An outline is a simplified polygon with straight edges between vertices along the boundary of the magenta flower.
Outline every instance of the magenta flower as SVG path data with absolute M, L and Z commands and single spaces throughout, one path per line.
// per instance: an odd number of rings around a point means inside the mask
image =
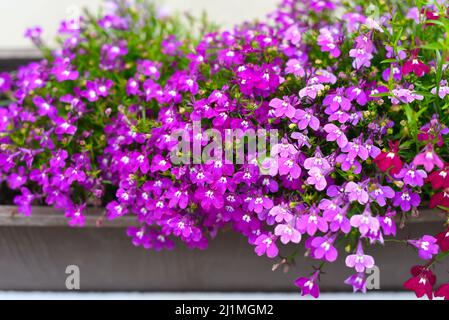
M 419 169 L 417 169 L 413 166 L 408 166 L 406 165 L 399 173 L 395 175 L 395 178 L 400 179 L 406 184 L 412 187 L 421 187 L 424 185 L 424 181 L 427 177 L 427 173 L 423 170 Z
M 251 201 L 249 202 L 248 209 L 255 212 L 259 214 L 260 213 L 264 210 L 268 210 L 272 208 L 273 208 L 273 201 L 267 197 L 263 196 L 255 196 L 257 197 L 252 197 Z
M 320 292 L 318 284 L 318 280 L 320 273 L 320 271 L 316 271 L 310 278 L 301 277 L 296 280 L 295 283 L 296 286 L 301 289 L 301 292 L 302 296 L 310 295 L 315 298 L 319 298 Z
M 326 188 L 327 184 L 326 176 L 323 173 L 321 169 L 317 167 L 312 167 L 308 172 L 309 178 L 308 176 L 307 182 L 310 186 L 311 185 L 315 186 L 315 190 L 322 191 Z
M 324 233 L 327 232 L 329 227 L 327 222 L 324 218 L 319 215 L 320 213 L 318 209 L 313 206 L 309 211 L 309 213 L 301 215 L 297 221 L 296 227 L 303 233 L 307 232 L 310 236 L 314 236 L 318 230 Z
M 379 230 L 380 226 L 379 220 L 377 218 L 373 217 L 370 209 L 368 205 L 364 211 L 361 215 L 355 215 L 351 217 L 350 222 L 351 226 L 359 229 L 359 230 L 362 235 L 362 236 L 366 236 L 369 232 L 376 232 Z
M 285 72 L 288 74 L 292 74 L 296 76 L 301 78 L 305 76 L 305 71 L 302 64 L 299 60 L 295 59 L 291 59 L 287 62 L 286 67 L 287 65 Z
M 275 229 L 275 235 L 278 236 L 283 244 L 287 244 L 291 242 L 297 244 L 301 242 L 301 233 L 291 225 L 289 224 L 279 224 Z
M 344 148 L 348 143 L 348 140 L 346 136 L 340 128 L 333 124 L 328 124 L 324 126 L 324 131 L 328 133 L 327 137 L 326 138 L 327 141 L 337 141 L 337 143 L 340 148 Z
M 274 108 L 274 113 L 276 117 L 280 118 L 281 117 L 286 116 L 291 119 L 295 118 L 296 110 L 292 104 L 291 105 L 290 100 L 288 97 L 284 97 L 284 99 L 282 100 L 277 98 L 273 99 L 270 103 L 270 107 Z
M 337 58 L 340 56 L 341 52 L 338 44 L 336 40 L 337 35 L 333 31 L 337 29 L 320 28 L 320 33 L 317 38 L 317 42 L 318 44 L 321 48 L 322 52 L 328 52 L 330 53 L 332 57 Z
M 272 235 L 262 234 L 256 239 L 255 244 L 256 246 L 255 251 L 258 256 L 262 256 L 265 254 L 270 258 L 276 258 L 278 255 L 279 251 L 277 246 L 276 243 L 277 238 L 276 237 Z
M 410 211 L 412 207 L 417 207 L 421 204 L 421 199 L 419 195 L 411 190 L 407 188 L 399 192 L 396 192 L 396 194 L 393 200 L 393 204 L 395 207 L 399 207 L 405 212 L 406 212 Z
M 364 254 L 363 247 L 361 241 L 360 241 L 358 245 L 356 254 L 352 255 L 349 255 L 346 259 L 346 266 L 350 268 L 355 268 L 355 270 L 359 273 L 363 273 L 367 269 L 371 269 L 374 265 L 374 260 L 372 256 L 366 255 Z
M 325 99 L 323 101 L 323 105 L 329 108 L 330 112 L 336 112 L 340 109 L 344 111 L 349 111 L 351 108 L 351 103 L 349 99 L 345 97 L 345 93 L 344 88 L 338 88 L 335 93 L 327 95 Z
M 312 253 L 312 257 L 319 260 L 323 259 L 329 262 L 335 262 L 338 256 L 338 250 L 334 247 L 334 243 L 336 239 L 336 235 L 331 236 L 317 237 L 311 241 Z
M 369 200 L 369 195 L 367 191 L 366 190 L 366 183 L 356 183 L 352 181 L 346 184 L 345 191 L 348 196 L 349 201 L 353 202 L 357 201 L 358 202 L 362 205 L 367 204 Z
M 292 221 L 293 217 L 293 216 L 289 208 L 285 205 L 277 205 L 279 206 L 275 206 L 270 210 L 269 215 L 274 217 L 277 223 L 288 222 Z
M 444 168 L 444 163 L 434 150 L 432 145 L 428 144 L 425 148 L 424 151 L 417 155 L 413 161 L 413 165 L 416 167 L 420 166 L 420 165 L 424 166 L 425 170 L 429 172 L 433 171 L 434 167 L 436 166 L 440 168 L 440 169 Z
M 9 73 L 0 73 L 0 93 L 3 93 L 9 91 L 11 88 L 12 79 Z
M 377 202 L 379 206 L 384 207 L 386 204 L 386 199 L 392 199 L 395 197 L 395 193 L 393 189 L 391 187 L 387 186 L 382 186 L 379 184 L 375 184 L 370 187 L 370 194 L 373 199 Z
M 422 239 L 414 240 L 409 240 L 408 242 L 412 245 L 418 249 L 418 253 L 420 258 L 424 260 L 429 260 L 433 258 L 433 256 L 438 254 L 439 252 L 439 247 L 437 243 L 437 239 L 432 236 L 426 235 L 421 238 Z
M 366 281 L 366 276 L 364 272 L 361 272 L 351 276 L 345 280 L 345 284 L 351 285 L 353 287 L 353 291 L 354 293 L 359 292 L 365 293 L 367 292 Z
M 318 130 L 320 126 L 320 122 L 318 118 L 314 116 L 313 111 L 313 110 L 309 108 L 304 110 L 300 109 L 299 108 L 296 112 L 295 117 L 299 121 L 297 122 L 299 130 L 303 130 L 309 127 L 315 131 L 317 131 Z

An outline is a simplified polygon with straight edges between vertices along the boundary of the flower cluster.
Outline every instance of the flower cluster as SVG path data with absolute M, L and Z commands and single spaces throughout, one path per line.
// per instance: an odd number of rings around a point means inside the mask
M 449 47 L 439 40 L 446 39 L 446 1 L 435 1 L 407 8 L 383 1 L 376 10 L 381 15 L 373 17 L 366 1 L 354 1 L 357 5 L 336 1 L 284 0 L 265 22 L 246 23 L 226 31 L 210 30 L 209 25 L 202 25 L 194 32 L 178 20 L 161 14 L 143 1 L 110 1 L 106 15 L 96 18 L 88 14 L 75 29 L 69 20 L 62 23 L 60 29 L 61 46 L 56 50 L 47 49 L 40 37 L 41 29 L 30 29 L 26 34 L 44 51 L 45 59 L 20 68 L 15 73 L 0 73 L 0 93 L 9 102 L 0 108 L 0 173 L 8 188 L 15 193 L 14 202 L 22 214 L 31 215 L 33 205 L 43 204 L 64 210 L 71 226 L 83 226 L 87 207 L 106 207 L 105 217 L 112 220 L 127 215 L 135 215 L 138 224 L 127 231 L 134 245 L 157 250 L 174 248 L 174 239 L 180 239 L 190 248 L 204 249 L 220 230 L 230 227 L 247 238 L 257 255 L 281 260 L 281 264 L 293 261 L 300 251 L 288 252 L 291 243 L 297 246 L 302 243 L 308 257 L 321 263 L 309 277 L 301 277 L 295 283 L 305 295 L 319 296 L 318 284 L 325 265 L 346 254 L 346 266 L 355 271 L 345 282 L 356 291 L 366 292 L 366 271 L 375 265 L 374 258 L 364 252 L 370 245 L 383 244 L 396 235 L 396 221 L 414 217 L 426 205 L 449 213 L 449 159 L 447 60 Z M 276 129 L 278 141 L 263 154 L 249 150 L 247 154 L 236 154 L 241 161 L 229 162 L 218 152 L 204 162 L 179 146 L 182 140 L 194 147 L 207 147 L 213 137 L 196 129 L 192 122 L 199 122 L 206 129 L 213 129 L 223 136 L 230 132 L 237 132 L 232 148 L 244 143 L 251 132 Z M 418 256 L 429 263 L 412 269 L 413 278 L 405 283 L 405 288 L 433 297 L 433 287 L 436 281 L 431 269 L 448 253 L 449 235 L 448 231 L 435 237 L 429 235 L 402 241 L 418 250 Z M 434 295 L 449 298 L 448 285 L 442 285 Z M 174 162 L 173 154 L 190 161 Z

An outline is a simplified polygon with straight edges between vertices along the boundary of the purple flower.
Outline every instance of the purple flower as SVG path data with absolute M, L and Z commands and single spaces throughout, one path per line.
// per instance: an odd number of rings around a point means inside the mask
M 295 118 L 299 120 L 297 121 L 298 127 L 299 130 L 304 130 L 308 127 L 309 127 L 315 131 L 317 131 L 318 130 L 320 126 L 320 122 L 318 118 L 313 115 L 313 110 L 309 108 L 304 110 L 300 109 L 296 110 Z
M 419 257 L 424 260 L 429 260 L 433 258 L 433 256 L 438 254 L 439 252 L 439 247 L 437 243 L 437 239 L 431 236 L 427 235 L 426 235 L 421 238 L 422 239 L 415 240 L 411 240 L 407 241 L 412 245 L 415 246 L 418 250 Z
M 317 271 L 309 278 L 302 277 L 297 279 L 295 282 L 296 286 L 301 289 L 301 292 L 302 296 L 310 295 L 315 298 L 319 298 L 320 292 L 318 284 L 318 279 L 321 271 Z
M 274 110 L 274 115 L 279 118 L 286 116 L 291 119 L 293 119 L 294 118 L 296 114 L 296 110 L 292 104 L 291 105 L 290 100 L 288 97 L 284 97 L 284 99 L 282 100 L 277 98 L 273 99 L 270 103 L 270 108 L 271 106 Z
M 268 210 L 272 208 L 273 206 L 273 201 L 270 199 L 266 197 L 262 196 L 255 196 L 257 197 L 252 197 L 251 201 L 249 202 L 248 209 L 255 212 L 256 213 L 261 213 L 264 209 Z
M 366 284 L 366 277 L 365 273 L 361 272 L 351 276 L 347 279 L 345 280 L 345 284 L 351 285 L 353 287 L 353 291 L 354 293 L 359 292 L 366 293 L 367 289 Z
M 347 257 L 345 262 L 347 267 L 351 268 L 355 268 L 355 270 L 359 273 L 363 273 L 367 269 L 374 267 L 374 260 L 372 256 L 366 255 L 364 254 L 363 247 L 361 241 L 360 241 L 358 245 L 357 251 L 355 255 L 350 255 Z
M 310 236 L 314 236 L 318 230 L 324 233 L 327 232 L 329 227 L 327 221 L 322 217 L 318 214 L 320 213 L 318 209 L 313 206 L 309 211 L 309 213 L 301 215 L 297 221 L 296 227 L 303 233 L 307 232 Z
M 396 192 L 396 194 L 393 200 L 393 204 L 395 207 L 399 207 L 405 212 L 406 212 L 410 211 L 412 207 L 417 207 L 421 204 L 421 199 L 419 195 L 411 190 L 407 188 L 399 192 Z
M 326 188 L 327 184 L 326 176 L 323 173 L 321 169 L 317 167 L 312 167 L 308 172 L 309 178 L 308 176 L 307 182 L 309 185 L 313 185 L 317 191 L 322 191 Z
M 195 193 L 195 197 L 200 203 L 202 208 L 207 211 L 211 210 L 212 208 L 219 209 L 223 208 L 224 204 L 224 199 L 222 195 L 218 192 L 214 190 L 206 188 L 198 188 Z
M 286 67 L 287 65 L 285 72 L 288 74 L 292 74 L 296 76 L 301 78 L 305 76 L 305 71 L 302 64 L 299 60 L 295 59 L 291 59 L 287 62 Z
M 351 181 L 351 182 L 347 183 L 345 190 L 346 194 L 348 195 L 349 201 L 353 202 L 357 201 L 361 204 L 363 205 L 368 203 L 369 199 L 369 195 L 367 191 L 366 192 L 366 187 L 365 183 L 357 183 Z
M 393 189 L 391 187 L 387 186 L 382 186 L 379 184 L 373 184 L 370 188 L 370 194 L 373 199 L 380 205 L 378 206 L 384 207 L 386 204 L 386 199 L 392 199 L 395 197 L 395 193 Z
M 3 93 L 9 91 L 11 88 L 12 79 L 9 73 L 0 73 L 0 93 Z
M 424 166 L 425 170 L 429 172 L 433 171 L 434 167 L 436 166 L 440 168 L 440 169 L 444 168 L 444 163 L 434 150 L 432 144 L 428 144 L 423 151 L 417 155 L 413 161 L 413 165 L 416 167 L 420 166 L 420 165 Z
M 399 173 L 395 175 L 395 178 L 400 179 L 402 179 L 404 183 L 412 187 L 421 187 L 424 185 L 424 181 L 427 177 L 427 173 L 423 170 L 419 169 L 417 169 L 413 166 L 411 166 L 405 165 Z
M 344 88 L 338 88 L 335 93 L 327 95 L 325 99 L 323 101 L 323 106 L 329 107 L 328 108 L 331 113 L 336 112 L 339 110 L 348 111 L 351 109 L 351 103 L 349 99 L 345 97 L 345 92 Z
M 69 225 L 72 226 L 79 226 L 81 227 L 85 225 L 85 219 L 84 212 L 86 205 L 87 204 L 82 204 L 84 205 L 75 206 L 71 206 L 66 210 L 65 215 L 69 220 Z
M 334 28 L 330 29 L 326 28 L 320 28 L 320 33 L 317 38 L 317 44 L 321 47 L 321 51 L 324 52 L 328 52 L 330 53 L 332 57 L 337 58 L 340 56 L 341 52 L 336 40 L 338 29 Z
M 258 256 L 262 256 L 265 254 L 270 258 L 275 258 L 278 256 L 279 252 L 276 242 L 277 238 L 276 237 L 272 235 L 262 234 L 256 239 L 255 244 L 256 246 L 255 251 Z
M 55 106 L 51 105 L 51 102 L 48 101 L 39 96 L 35 96 L 33 99 L 33 103 L 36 105 L 38 112 L 39 116 L 48 116 L 51 118 L 57 115 L 57 110 Z
M 297 244 L 301 242 L 301 233 L 293 226 L 289 224 L 279 224 L 275 229 L 275 235 L 280 237 L 280 239 L 283 244 L 287 244 L 291 242 Z
M 363 214 L 359 215 L 355 215 L 351 217 L 350 222 L 352 227 L 358 228 L 362 236 L 366 236 L 369 232 L 376 232 L 379 230 L 380 226 L 379 220 L 377 218 L 373 217 L 370 209 L 368 205 L 364 210 Z
M 340 128 L 333 124 L 328 124 L 324 126 L 324 131 L 328 133 L 327 137 L 326 138 L 327 141 L 337 141 L 337 143 L 340 148 L 344 148 L 348 143 L 348 140 L 346 136 Z
M 337 260 L 338 252 L 336 248 L 334 247 L 334 243 L 336 239 L 336 235 L 331 236 L 317 237 L 311 241 L 312 253 L 312 257 L 319 260 L 323 259 L 329 262 L 333 262 Z
M 291 221 L 293 219 L 293 215 L 289 209 L 286 205 L 277 205 L 279 206 L 275 206 L 270 210 L 269 215 L 275 217 L 275 221 L 278 223 L 287 222 L 287 223 Z
M 59 135 L 63 135 L 65 134 L 69 135 L 73 135 L 77 132 L 77 127 L 72 124 L 70 119 L 68 120 L 65 119 L 61 117 L 57 117 L 53 118 L 53 120 L 54 124 L 55 122 L 56 128 L 55 133 Z
M 110 202 L 106 207 L 106 215 L 109 220 L 114 220 L 118 218 L 123 216 L 128 213 L 128 209 L 122 204 L 117 203 L 119 202 L 114 201 L 112 202 Z
M 153 173 L 160 171 L 162 172 L 166 172 L 167 170 L 171 168 L 171 164 L 164 158 L 160 155 L 155 155 L 152 160 L 151 171 Z M 130 159 L 128 158 L 127 157 L 126 163 L 129 163 Z

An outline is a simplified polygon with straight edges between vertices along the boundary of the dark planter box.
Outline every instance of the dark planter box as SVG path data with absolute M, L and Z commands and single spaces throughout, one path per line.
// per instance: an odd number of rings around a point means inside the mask
M 228 232 L 223 233 L 210 243 L 210 247 L 205 251 L 192 251 L 179 244 L 174 251 L 154 252 L 134 247 L 125 233 L 126 227 L 135 223 L 131 217 L 112 222 L 103 222 L 101 227 L 97 227 L 98 215 L 94 214 L 88 216 L 86 228 L 69 228 L 63 214 L 48 208 L 35 208 L 33 215 L 29 218 L 14 214 L 14 207 L 0 207 L 0 290 L 66 290 L 65 283 L 67 275 L 65 273 L 67 265 L 77 265 L 80 269 L 81 291 L 230 291 L 253 292 L 258 291 L 275 292 L 296 291 L 292 281 L 300 275 L 307 275 L 311 270 L 312 260 L 299 257 L 296 265 L 286 275 L 280 271 L 271 272 L 273 261 L 263 257 L 256 257 L 252 246 L 248 245 L 244 237 Z M 400 244 L 389 243 L 384 247 L 373 248 L 369 251 L 375 258 L 380 270 L 381 291 L 400 291 L 403 283 L 409 276 L 409 268 L 420 261 L 415 251 Z M 401 238 L 421 236 L 424 231 L 430 234 L 441 231 L 441 216 L 436 212 L 424 211 L 421 218 L 412 221 L 400 233 Z M 342 256 L 339 261 L 325 268 L 326 275 L 322 277 L 322 291 L 347 291 L 348 287 L 342 283 L 353 271 L 345 267 Z M 447 278 L 447 266 L 442 265 L 437 268 L 442 280 Z

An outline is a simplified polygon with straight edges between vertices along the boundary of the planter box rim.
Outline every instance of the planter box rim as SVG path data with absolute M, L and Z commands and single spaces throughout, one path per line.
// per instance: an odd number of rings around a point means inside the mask
M 57 210 L 51 207 L 33 206 L 32 215 L 27 217 L 17 212 L 17 207 L 13 206 L 0 206 L 0 226 L 45 227 L 69 227 L 67 219 L 62 210 Z M 138 221 L 135 216 L 129 215 L 110 221 L 105 218 L 105 210 L 101 208 L 88 208 L 86 215 L 86 223 L 85 227 L 92 228 L 100 227 L 113 228 L 122 228 L 139 225 Z M 409 217 L 406 222 L 408 223 L 444 222 L 448 219 L 447 215 L 439 210 L 422 209 L 418 217 L 413 218 Z

